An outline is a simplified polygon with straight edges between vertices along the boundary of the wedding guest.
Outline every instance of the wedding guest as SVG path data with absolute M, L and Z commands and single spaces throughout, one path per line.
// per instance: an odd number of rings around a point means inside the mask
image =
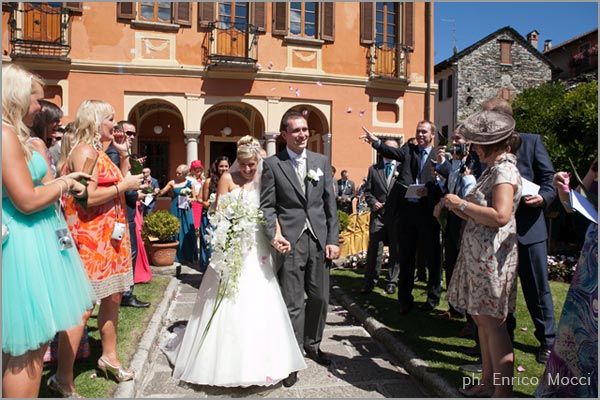
M 103 372 L 107 378 L 109 373 L 119 382 L 133 380 L 136 372 L 123 366 L 117 353 L 117 329 L 122 293 L 128 290 L 133 284 L 131 249 L 125 206 L 124 192 L 130 190 L 138 190 L 143 181 L 142 174 L 130 175 L 129 168 L 128 144 L 123 134 L 117 139 L 113 134 L 116 124 L 114 118 L 114 108 L 108 103 L 98 100 L 86 100 L 78 108 L 74 121 L 75 131 L 63 144 L 61 161 L 59 167 L 63 174 L 84 169 L 89 160 L 96 160 L 92 175 L 94 179 L 88 183 L 88 194 L 87 207 L 71 198 L 67 199 L 65 212 L 70 230 L 97 297 L 100 301 L 98 316 L 98 327 L 101 339 L 102 353 L 97 362 L 98 369 Z M 72 370 L 75 356 L 83 331 L 82 327 L 67 331 L 59 346 L 59 356 L 58 367 Z M 120 170 L 111 160 L 104 151 L 112 144 L 120 156 Z M 62 343 L 69 343 L 72 347 L 68 354 L 61 353 Z M 84 317 L 84 326 L 92 312 L 91 309 Z
M 500 112 L 484 111 L 474 114 L 465 120 L 457 132 L 477 151 L 480 160 L 488 165 L 476 184 L 464 199 L 455 194 L 446 194 L 442 201 L 445 207 L 466 221 L 456 264 L 447 292 L 447 298 L 450 304 L 471 314 L 478 328 L 483 368 L 482 377 L 478 384 L 458 389 L 462 394 L 469 397 L 483 397 L 490 394 L 496 397 L 511 397 L 514 357 L 513 347 L 505 323 L 507 315 L 515 310 L 518 248 L 515 215 L 521 196 L 522 185 L 515 154 L 520 144 L 519 135 L 514 131 L 515 121 L 509 116 Z
M 51 151 L 50 148 L 57 147 L 60 149 L 60 140 L 62 137 L 62 133 L 58 132 L 63 114 L 61 109 L 53 103 L 45 100 L 41 100 L 39 102 L 42 107 L 42 111 L 35 116 L 31 130 L 34 135 L 30 138 L 40 140 L 40 147 L 43 143 L 44 149 L 44 153 L 50 162 L 50 166 L 53 177 L 56 177 L 56 154 L 60 155 L 60 151 Z
M 79 199 L 85 196 L 85 186 L 78 182 L 82 178 L 90 179 L 90 175 L 81 173 L 68 174 L 57 179 L 48 178 L 48 161 L 31 144 L 29 127 L 41 109 L 40 102 L 44 95 L 42 79 L 16 65 L 8 64 L 2 67 L 2 297 L 2 398 L 38 398 L 46 347 L 56 333 L 82 324 L 82 316 L 93 304 L 93 292 L 57 202 L 65 195 L 71 194 Z M 59 380 L 55 374 L 48 381 L 48 387 L 62 396 L 76 393 L 73 383 L 72 376 L 64 376 Z
M 188 178 L 192 183 L 192 189 L 194 193 L 195 200 L 191 204 L 194 221 L 195 230 L 199 230 L 201 223 L 201 218 L 203 205 L 202 200 L 202 185 L 204 181 L 204 166 L 200 160 L 193 160 L 190 165 L 190 174 Z
M 189 169 L 186 164 L 182 164 L 177 167 L 175 179 L 169 181 L 165 187 L 160 190 L 158 197 L 163 196 L 168 193 L 172 193 L 172 199 L 169 212 L 178 218 L 180 223 L 180 229 L 176 239 L 179 241 L 176 257 L 176 262 L 193 264 L 195 259 L 196 240 L 193 217 L 190 207 L 190 201 L 195 201 L 195 194 L 192 189 L 192 182 L 186 179 Z
M 260 230 L 260 222 L 249 215 L 259 215 L 261 172 L 263 163 L 258 141 L 249 135 L 238 140 L 237 159 L 230 171 L 224 171 L 219 180 L 216 202 L 223 204 L 233 203 L 246 208 L 240 218 L 246 217 L 233 233 L 228 224 L 218 224 L 211 242 L 215 248 L 214 256 L 203 278 L 190 319 L 185 330 L 178 332 L 161 347 L 173 365 L 173 378 L 196 384 L 216 386 L 271 386 L 286 378 L 290 372 L 306 368 L 277 282 L 270 252 L 270 245 Z M 230 295 L 218 296 L 229 284 L 236 288 Z M 218 272 L 230 268 L 238 272 L 231 278 Z M 223 260 L 233 260 L 234 266 L 223 267 Z M 229 234 L 233 235 L 228 245 L 223 238 Z M 238 247 L 230 244 L 239 243 Z
M 211 197 L 216 196 L 216 192 L 221 175 L 229 170 L 229 159 L 225 156 L 220 156 L 211 165 L 209 178 L 203 183 L 202 192 L 202 201 L 203 205 L 201 226 L 200 233 L 200 271 L 204 272 L 207 268 L 210 256 L 210 250 L 207 242 L 206 241 L 206 236 L 211 228 L 211 226 L 208 218 L 208 214 L 211 204 Z
M 598 225 L 592 221 L 588 227 L 581 254 L 568 291 L 558 325 L 556 337 L 544 372 L 534 395 L 538 397 L 589 398 L 598 398 L 598 382 L 597 378 L 598 350 Z M 559 198 L 568 213 L 574 213 L 570 199 L 570 175 L 566 172 L 558 172 L 554 176 L 552 185 L 557 189 Z M 596 200 L 594 205 L 597 210 L 598 182 L 598 160 L 597 154 L 582 182 L 582 186 L 577 186 L 576 191 L 591 193 Z
M 157 204 L 156 200 L 156 196 L 160 191 L 160 186 L 157 179 L 151 176 L 151 168 L 145 167 L 142 171 L 144 178 L 144 183 L 149 186 L 147 189 L 142 191 L 142 215 L 144 216 L 153 212 Z

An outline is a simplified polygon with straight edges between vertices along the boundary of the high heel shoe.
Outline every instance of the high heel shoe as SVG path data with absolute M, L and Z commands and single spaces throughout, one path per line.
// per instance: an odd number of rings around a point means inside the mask
M 492 397 L 495 388 L 485 385 L 481 385 L 477 384 L 475 385 L 471 385 L 463 388 L 463 387 L 459 388 L 457 391 L 465 397 L 474 398 L 474 397 L 483 398 L 487 398 Z
M 52 375 L 47 381 L 47 385 L 50 390 L 59 394 L 61 397 L 66 398 L 85 398 L 79 394 L 75 391 L 69 391 L 63 388 L 58 382 L 56 378 L 56 375 Z
M 98 369 L 104 373 L 106 378 L 108 379 L 108 372 L 110 372 L 118 382 L 122 382 L 126 381 L 133 380 L 135 376 L 135 371 L 126 369 L 122 366 L 116 367 L 107 362 L 106 360 L 101 357 L 98 361 L 97 364 Z

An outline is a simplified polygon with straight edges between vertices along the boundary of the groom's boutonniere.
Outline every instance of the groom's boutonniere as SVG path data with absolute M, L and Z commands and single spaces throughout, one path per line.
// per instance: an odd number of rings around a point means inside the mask
M 318 182 L 320 177 L 324 175 L 322 170 L 319 168 L 318 167 L 316 171 L 312 169 L 307 171 L 307 178 L 310 180 L 314 182 Z
M 396 178 L 399 176 L 399 173 L 396 169 L 393 173 L 393 177 Z

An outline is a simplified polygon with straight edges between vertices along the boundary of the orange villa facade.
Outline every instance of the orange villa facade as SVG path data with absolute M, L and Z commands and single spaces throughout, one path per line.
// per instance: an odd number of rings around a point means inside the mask
M 2 63 L 15 62 L 40 75 L 47 82 L 46 97 L 60 106 L 64 113 L 63 124 L 73 120 L 78 105 L 85 99 L 103 99 L 115 107 L 117 120 L 128 119 L 137 126 L 138 135 L 134 144 L 134 153 L 148 156 L 147 164 L 162 184 L 174 177 L 177 165 L 199 159 L 207 166 L 219 155 L 235 156 L 235 141 L 248 133 L 260 140 L 269 155 L 284 147 L 279 135 L 280 120 L 286 111 L 294 109 L 306 116 L 311 130 L 309 149 L 329 156 L 338 170 L 346 169 L 358 185 L 377 155 L 358 139 L 363 125 L 378 135 L 405 140 L 413 136 L 417 121 L 434 117 L 433 34 L 433 3 L 283 2 L 197 2 L 159 3 L 146 2 L 2 3 Z

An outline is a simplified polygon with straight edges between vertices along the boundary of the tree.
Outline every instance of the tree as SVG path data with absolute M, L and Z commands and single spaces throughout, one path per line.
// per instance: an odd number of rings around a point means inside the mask
M 585 175 L 597 149 L 598 135 L 598 83 L 594 81 L 579 84 L 568 88 L 563 82 L 545 83 L 534 88 L 530 88 L 517 95 L 512 103 L 513 113 L 516 123 L 516 130 L 521 132 L 541 133 L 543 142 L 547 149 L 556 170 L 571 171 L 570 158 L 581 176 Z

